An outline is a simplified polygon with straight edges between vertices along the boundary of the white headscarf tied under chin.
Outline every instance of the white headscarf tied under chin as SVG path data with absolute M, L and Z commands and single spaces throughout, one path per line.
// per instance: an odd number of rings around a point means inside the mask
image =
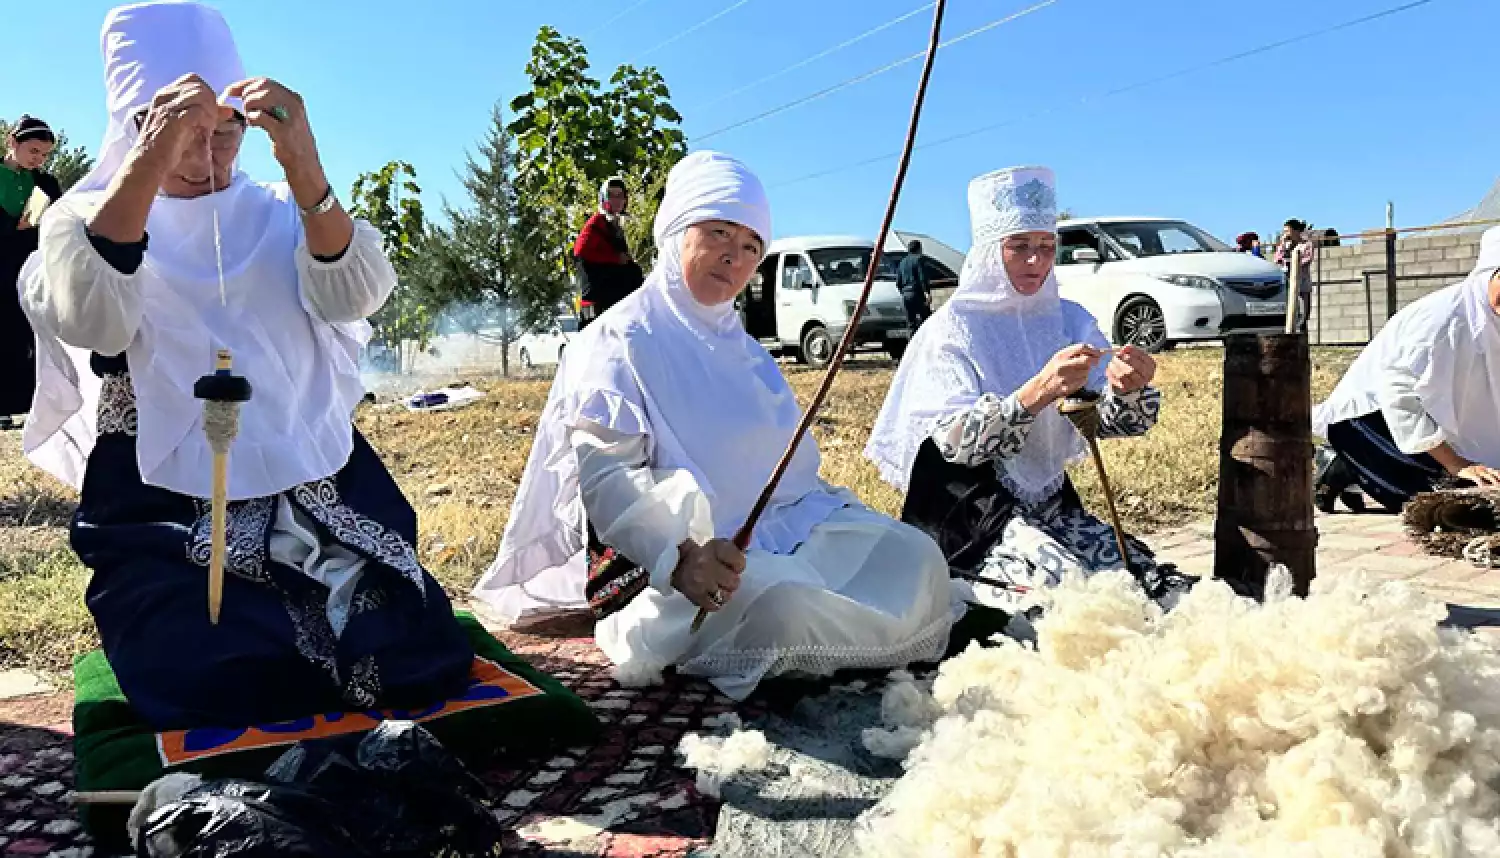
M 942 417 L 972 407 L 983 393 L 1006 398 L 1035 376 L 1061 348 L 1080 343 L 1108 347 L 1093 317 L 1076 304 L 1060 299 L 1056 277 L 1050 273 L 1038 293 L 1027 296 L 1016 292 L 1004 268 L 1002 240 L 1025 232 L 1056 232 L 1055 178 L 1046 167 L 1004 169 L 972 180 L 968 194 L 974 244 L 965 261 L 955 295 L 918 331 L 905 355 L 865 451 L 887 482 L 905 491 L 920 446 Z M 1021 453 L 1003 462 L 999 475 L 1008 489 L 1022 501 L 1041 501 L 1062 487 L 1067 465 L 1085 453 L 1081 437 L 1053 406 L 1038 415 Z M 1103 382 L 1102 364 L 1088 384 L 1097 389 Z
M 772 227 L 768 201 L 761 183 L 743 163 L 716 152 L 690 154 L 671 171 L 653 230 L 661 254 L 645 286 L 600 317 L 570 345 L 551 392 L 496 561 L 474 592 L 508 619 L 539 609 L 582 606 L 586 571 L 568 562 L 584 548 L 585 526 L 576 462 L 568 435 L 574 427 L 589 425 L 647 439 L 653 473 L 689 475 L 710 507 L 714 535 L 728 538 L 744 521 L 800 421 L 801 408 L 776 363 L 742 327 L 732 300 L 710 306 L 698 303 L 684 279 L 681 254 L 684 235 L 692 225 L 719 220 L 747 227 L 768 242 Z M 806 437 L 752 537 L 751 548 L 788 554 L 831 512 L 850 503 L 849 497 L 826 490 L 818 476 L 820 460 L 815 442 Z

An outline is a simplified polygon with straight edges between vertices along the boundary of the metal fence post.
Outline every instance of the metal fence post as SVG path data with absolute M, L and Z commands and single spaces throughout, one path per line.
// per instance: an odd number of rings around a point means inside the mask
M 1397 313 L 1398 298 L 1397 241 L 1397 232 L 1389 227 L 1385 232 L 1386 280 L 1386 288 L 1387 320 Z

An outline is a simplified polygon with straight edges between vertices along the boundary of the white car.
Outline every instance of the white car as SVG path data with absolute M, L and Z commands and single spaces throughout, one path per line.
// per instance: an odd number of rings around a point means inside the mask
M 851 320 L 873 253 L 874 241 L 854 236 L 807 236 L 773 240 L 762 265 L 739 299 L 746 330 L 774 354 L 789 354 L 817 369 L 826 366 Z M 964 256 L 925 234 L 890 232 L 864 315 L 859 319 L 857 345 L 878 345 L 899 360 L 911 335 L 902 300 L 896 286 L 895 271 L 910 239 L 921 239 L 929 278 L 935 290 L 952 290 Z
M 1287 298 L 1285 276 L 1278 266 L 1250 254 L 1240 253 L 1192 224 L 1174 219 L 1127 217 L 1071 219 L 1059 223 L 1056 273 L 1062 297 L 1077 302 L 1093 314 L 1104 332 L 1117 344 L 1133 344 L 1156 353 L 1182 342 L 1219 339 L 1231 333 L 1270 332 L 1284 329 Z
M 577 336 L 579 325 L 577 316 L 559 316 L 548 326 L 524 334 L 515 342 L 516 358 L 523 368 L 530 369 L 538 366 L 558 364 L 566 347 L 573 337 Z

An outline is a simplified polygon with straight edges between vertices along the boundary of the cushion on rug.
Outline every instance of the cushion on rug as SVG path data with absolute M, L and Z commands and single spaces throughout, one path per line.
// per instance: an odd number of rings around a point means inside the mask
M 455 616 L 469 637 L 476 654 L 469 686 L 462 695 L 424 709 L 331 713 L 273 724 L 155 732 L 135 714 L 125 697 L 103 652 L 96 650 L 77 659 L 74 670 L 75 789 L 82 791 L 139 790 L 168 771 L 192 771 L 210 778 L 233 777 L 255 779 L 291 745 L 304 740 L 368 731 L 383 720 L 412 720 L 422 723 L 444 746 L 470 766 L 481 765 L 509 751 L 533 755 L 557 747 L 583 745 L 595 740 L 600 724 L 586 704 L 563 685 L 510 652 L 466 612 Z M 120 842 L 129 806 L 83 807 L 83 823 L 101 845 Z

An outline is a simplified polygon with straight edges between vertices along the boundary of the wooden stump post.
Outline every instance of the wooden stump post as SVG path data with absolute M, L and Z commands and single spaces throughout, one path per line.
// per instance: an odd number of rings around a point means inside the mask
M 1313 517 L 1313 452 L 1311 436 L 1310 352 L 1306 336 L 1278 334 L 1233 336 L 1226 340 L 1219 489 L 1216 528 L 1215 574 L 1242 595 L 1261 599 L 1270 565 L 1281 563 L 1292 573 L 1296 594 L 1305 596 L 1315 573 L 1316 530 Z

